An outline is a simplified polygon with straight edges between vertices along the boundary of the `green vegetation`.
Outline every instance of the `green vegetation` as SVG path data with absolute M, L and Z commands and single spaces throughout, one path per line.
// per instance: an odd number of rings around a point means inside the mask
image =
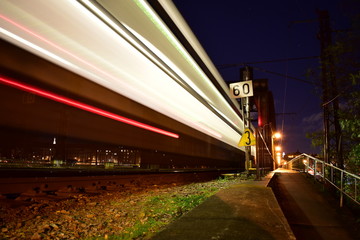
M 122 240 L 139 239 L 150 239 L 154 234 L 173 221 L 194 208 L 203 202 L 222 188 L 229 186 L 231 184 L 239 181 L 239 177 L 226 177 L 226 176 L 217 180 L 205 183 L 196 183 L 180 187 L 176 190 L 160 192 L 158 194 L 149 192 L 149 196 L 134 204 L 134 213 L 130 213 L 133 217 L 133 221 L 129 222 L 123 230 L 117 234 L 113 235 L 107 235 L 99 237 L 85 238 L 90 240 L 97 239 Z M 110 205 L 113 207 L 121 207 L 124 203 L 120 200 L 117 202 L 113 200 Z
M 360 169 L 360 87 L 360 55 L 360 48 L 359 44 L 360 38 L 360 15 L 356 15 L 352 20 L 353 25 L 351 31 L 341 35 L 338 40 L 329 50 L 334 57 L 336 68 L 336 75 L 338 84 L 341 88 L 339 119 L 342 132 L 342 140 L 345 163 L 345 169 L 354 173 L 358 173 Z
M 175 219 L 197 206 L 201 203 L 207 198 L 215 193 L 219 189 L 215 188 L 209 189 L 201 189 L 196 193 L 183 196 L 179 195 L 167 194 L 162 194 L 158 196 L 154 196 L 150 197 L 143 202 L 141 204 L 142 211 L 138 214 L 136 223 L 132 226 L 127 228 L 121 233 L 119 235 L 111 236 L 110 235 L 109 239 L 134 239 L 145 236 L 150 237 L 151 233 L 155 233 Z
M 346 31 L 339 31 L 335 37 L 335 42 L 325 51 L 331 58 L 333 62 L 322 62 L 328 69 L 332 69 L 335 76 L 338 93 L 339 94 L 329 101 L 339 101 L 339 121 L 342 133 L 341 136 L 341 144 L 343 148 L 344 168 L 348 171 L 355 173 L 360 173 L 360 85 L 360 45 L 358 44 L 360 41 L 360 15 L 358 14 L 351 17 L 352 21 L 352 27 Z M 307 137 L 311 139 L 314 146 L 323 146 L 323 131 L 308 133 Z

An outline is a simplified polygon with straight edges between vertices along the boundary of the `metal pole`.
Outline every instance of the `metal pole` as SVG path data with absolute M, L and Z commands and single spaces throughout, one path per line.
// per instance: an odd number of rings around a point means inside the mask
M 305 173 L 308 173 L 309 162 L 305 162 L 307 161 L 306 158 L 304 162 L 303 162 L 305 166 Z M 306 174 L 306 176 L 307 176 L 307 175 Z
M 314 179 L 316 182 L 316 168 L 317 162 L 315 158 L 314 163 Z
M 357 200 L 357 180 L 355 177 L 355 195 L 354 199 Z
M 249 101 L 249 97 L 246 97 L 245 100 L 245 109 L 244 107 L 245 115 L 245 119 L 246 125 L 245 123 L 246 128 L 250 128 L 250 118 Z M 251 151 L 251 147 L 249 146 L 245 146 L 245 157 L 247 170 L 249 169 L 250 159 Z
M 341 187 L 340 194 L 340 207 L 343 207 L 343 173 L 345 172 L 341 171 L 341 185 L 340 189 Z
M 243 102 L 243 99 L 244 99 L 244 105 L 242 106 L 243 110 L 243 117 L 244 117 L 243 121 L 244 125 L 244 129 L 246 128 L 250 128 L 250 104 L 249 97 L 246 97 L 244 98 L 240 101 Z M 252 74 L 253 76 L 252 70 L 250 67 L 246 66 L 245 68 L 241 68 L 240 71 L 240 81 L 247 81 L 252 80 Z M 251 151 L 251 147 L 249 146 L 245 146 L 245 167 L 248 174 L 249 170 L 250 160 Z
M 245 113 L 245 117 L 246 127 L 249 128 L 250 128 L 250 112 L 249 101 L 249 97 L 246 97 L 245 100 L 245 107 L 244 109 Z M 250 146 L 246 146 L 245 148 L 246 160 L 247 166 L 249 167 L 250 160 L 251 150 Z M 245 76 L 246 81 L 250 80 L 249 74 L 246 74 L 246 78 Z M 246 70 L 249 71 L 249 69 Z
M 259 166 L 260 160 L 260 151 L 259 146 L 260 148 L 260 143 L 259 128 L 256 128 L 256 157 L 256 179 L 259 180 L 260 180 L 260 170 Z

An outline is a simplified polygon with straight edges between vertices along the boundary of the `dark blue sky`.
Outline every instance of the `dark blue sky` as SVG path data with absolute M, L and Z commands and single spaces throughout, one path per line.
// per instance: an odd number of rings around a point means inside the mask
M 346 15 L 355 1 L 349 0 L 276 0 L 272 1 L 260 0 L 245 1 L 235 0 L 172 0 L 175 4 L 195 34 L 215 65 L 231 64 L 313 56 L 320 56 L 320 45 L 317 35 L 319 27 L 317 19 L 316 9 L 329 11 L 332 29 L 343 29 L 349 27 Z M 254 78 L 267 78 L 269 82 L 269 88 L 273 93 L 275 101 L 275 108 L 277 113 L 296 113 L 289 115 L 277 115 L 277 128 L 284 131 L 283 148 L 285 152 L 294 152 L 298 150 L 302 152 L 311 153 L 320 152 L 311 146 L 311 141 L 305 137 L 305 134 L 322 128 L 321 89 L 311 82 L 319 83 L 318 76 L 307 76 L 308 69 L 319 71 L 319 59 L 307 59 L 309 60 L 289 61 L 270 63 L 255 64 L 251 66 L 305 80 L 311 83 L 306 83 L 256 70 L 254 72 Z M 225 81 L 237 81 L 239 77 L 239 67 L 233 67 L 219 70 Z M 306 20 L 314 21 L 302 22 Z

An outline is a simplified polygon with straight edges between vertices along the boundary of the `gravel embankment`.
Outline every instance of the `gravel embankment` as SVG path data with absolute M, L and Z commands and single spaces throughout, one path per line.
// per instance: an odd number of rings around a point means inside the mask
M 31 200 L 28 205 L 21 205 L 17 207 L 10 207 L 5 204 L 0 205 L 0 239 L 126 239 L 146 239 L 175 219 L 193 208 L 218 191 L 240 181 L 238 178 L 232 180 L 219 180 L 203 183 L 197 183 L 181 186 L 172 185 L 164 186 L 153 186 L 145 188 L 131 189 L 120 191 L 105 191 L 101 194 L 94 196 L 83 194 L 74 195 L 68 199 L 57 201 L 39 198 Z

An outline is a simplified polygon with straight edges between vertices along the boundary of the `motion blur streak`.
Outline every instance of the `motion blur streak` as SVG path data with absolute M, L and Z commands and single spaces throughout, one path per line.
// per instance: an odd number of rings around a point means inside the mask
M 96 88 L 103 90 L 107 89 L 123 97 L 147 108 L 147 112 L 154 111 L 190 128 L 182 130 L 180 125 L 176 127 L 171 124 L 144 117 L 143 112 L 120 105 L 110 108 L 113 113 L 119 113 L 124 116 L 138 116 L 133 119 L 181 134 L 180 142 L 185 141 L 189 132 L 198 138 L 205 138 L 204 134 L 212 141 L 218 140 L 233 150 L 244 150 L 237 145 L 243 131 L 243 122 L 237 101 L 229 98 L 228 87 L 186 24 L 185 20 L 179 15 L 171 1 L 163 1 L 170 16 L 163 19 L 151 5 L 148 1 L 136 0 L 109 1 L 105 0 L 38 0 L 34 3 L 27 0 L 0 0 L 0 38 L 5 41 L 83 78 L 86 85 L 97 84 Z M 112 99 L 104 100 L 99 96 L 89 96 L 87 88 L 77 92 L 74 82 L 68 79 L 71 85 L 49 74 L 49 80 L 34 69 L 40 67 L 33 63 L 33 69 L 21 69 L 20 63 L 24 61 L 20 55 L 13 56 L 15 65 L 3 54 L 4 60 L 1 64 L 13 71 L 18 71 L 25 76 L 31 75 L 32 80 L 48 84 L 52 89 L 45 89 L 61 95 L 61 89 L 78 96 L 97 101 L 105 106 L 113 105 Z M 39 85 L 19 79 L 9 71 L 1 75 L 38 87 Z M 179 29 L 171 24 L 172 20 L 181 27 Z M 81 103 L 92 105 L 89 101 Z M 177 147 L 175 143 L 170 152 Z M 81 99 L 74 96 L 74 100 Z M 199 153 L 194 147 L 194 152 Z
M 37 95 L 43 97 L 77 108 L 102 116 L 121 122 L 141 128 L 161 134 L 171 137 L 175 138 L 179 138 L 179 135 L 174 133 L 163 130 L 146 124 L 114 114 L 86 104 L 67 98 L 30 86 L 22 83 L 0 77 L 0 82 L 2 83 Z
M 23 26 L 8 18 L 0 14 L 0 18 L 15 26 L 20 29 L 29 34 L 44 42 L 45 43 L 66 54 L 80 62 L 101 73 L 111 78 L 116 80 L 116 78 L 92 64 L 84 60 L 72 53 L 50 41 L 43 37 L 38 34 L 37 34 Z
M 71 65 L 72 64 L 62 58 L 40 47 L 18 36 L 0 27 L 0 33 L 1 33 L 25 45 L 50 57 L 57 61 L 58 61 L 67 65 Z M 1 16 L 0 14 L 0 18 L 3 18 L 2 14 Z

